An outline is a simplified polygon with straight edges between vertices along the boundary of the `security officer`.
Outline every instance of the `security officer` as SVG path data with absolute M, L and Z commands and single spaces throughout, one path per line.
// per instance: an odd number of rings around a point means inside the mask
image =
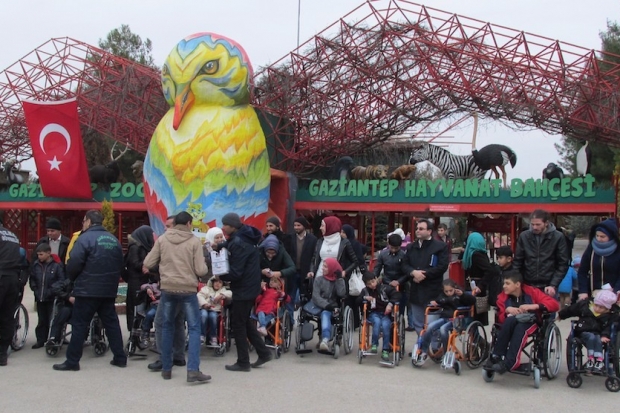
M 18 281 L 21 261 L 19 240 L 14 233 L 4 228 L 2 221 L 0 221 L 0 366 L 6 366 L 8 357 L 8 348 L 14 336 L 14 312 L 19 302 L 20 286 Z

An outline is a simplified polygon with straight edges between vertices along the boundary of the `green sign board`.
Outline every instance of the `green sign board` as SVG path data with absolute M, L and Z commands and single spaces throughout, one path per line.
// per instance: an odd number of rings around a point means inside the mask
M 144 202 L 144 190 L 143 183 L 133 184 L 135 183 L 111 183 L 109 190 L 105 190 L 96 184 L 91 184 L 93 195 L 93 200 L 101 202 L 105 199 L 121 202 Z M 56 202 L 69 201 L 76 201 L 75 199 L 53 198 L 49 198 L 44 196 L 39 184 L 12 184 L 5 190 L 0 191 L 0 202 L 16 201 L 31 202 L 39 202 L 52 201 Z
M 389 180 L 312 180 L 301 181 L 295 200 L 304 202 L 386 202 L 397 203 L 426 202 L 457 203 L 520 203 L 551 202 L 574 203 L 615 203 L 615 195 L 613 189 L 600 189 L 595 187 L 595 179 L 590 175 L 583 177 L 545 180 L 532 178 L 524 180 L 516 178 L 511 180 L 509 189 L 503 189 L 501 179 L 483 180 L 467 179 L 409 180 L 405 181 Z

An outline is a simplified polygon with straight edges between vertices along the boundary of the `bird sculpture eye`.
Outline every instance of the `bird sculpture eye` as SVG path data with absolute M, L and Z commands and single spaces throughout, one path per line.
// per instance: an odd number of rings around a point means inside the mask
M 219 68 L 219 64 L 218 60 L 211 60 L 204 65 L 200 71 L 200 74 L 212 75 L 216 73 L 217 72 Z
M 170 76 L 170 74 L 169 69 L 167 65 L 164 65 L 162 69 L 162 76 Z

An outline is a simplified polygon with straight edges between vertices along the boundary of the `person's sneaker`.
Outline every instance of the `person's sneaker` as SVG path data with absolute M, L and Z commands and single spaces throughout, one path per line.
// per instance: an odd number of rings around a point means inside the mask
M 238 371 L 247 372 L 251 371 L 251 367 L 250 366 L 244 367 L 246 366 L 241 366 L 237 363 L 230 365 L 225 365 L 225 369 L 229 371 Z
M 204 345 L 206 341 L 206 337 L 202 335 L 200 337 L 200 344 L 203 345 Z
M 264 327 L 259 327 L 257 330 L 259 333 L 260 334 L 265 337 L 266 336 L 268 335 L 267 329 Z
M 44 343 L 40 342 L 35 343 L 31 348 L 33 349 L 36 349 L 44 347 Z
M 499 374 L 501 375 L 505 373 L 506 373 L 507 369 L 505 362 L 502 360 L 501 360 L 494 364 L 493 365 L 493 370 Z
M 212 379 L 210 375 L 206 375 L 201 372 L 196 370 L 191 370 L 193 371 L 187 371 L 187 382 L 191 383 L 194 382 L 198 382 L 203 383 L 208 381 Z
M 373 354 L 377 354 L 378 351 L 377 346 L 376 344 L 375 344 L 371 346 L 370 352 Z
M 381 355 L 381 359 L 384 361 L 388 361 L 390 360 L 389 353 L 387 350 L 383 350 Z
M 428 357 L 427 353 L 426 352 L 422 352 L 418 355 L 417 364 L 419 366 L 420 366 L 424 365 Z
M 604 364 L 602 360 L 596 360 L 593 367 L 593 372 L 599 374 L 603 374 L 604 370 Z
M 113 359 L 110 362 L 111 365 L 119 367 L 124 368 L 127 366 L 127 362 L 126 360 L 124 361 Z
M 586 375 L 591 375 L 594 365 L 594 359 L 590 357 L 584 366 L 584 369 L 586 373 Z
M 163 367 L 161 360 L 158 360 L 154 362 L 147 365 L 148 369 L 152 371 L 161 371 Z
M 323 339 L 320 343 L 319 349 L 325 351 L 329 351 L 328 339 Z
M 7 366 L 8 362 L 8 354 L 0 354 L 0 366 Z
M 210 345 L 212 346 L 216 346 L 218 345 L 218 341 L 216 337 L 214 337 L 210 339 Z

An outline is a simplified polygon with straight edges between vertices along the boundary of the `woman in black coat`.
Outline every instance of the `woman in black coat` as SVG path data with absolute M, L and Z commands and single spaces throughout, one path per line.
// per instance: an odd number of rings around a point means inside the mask
M 136 304 L 136 294 L 140 289 L 143 284 L 148 283 L 150 278 L 153 278 L 157 274 L 149 273 L 145 274 L 142 272 L 143 262 L 146 256 L 151 250 L 154 244 L 153 229 L 147 225 L 143 225 L 137 229 L 128 236 L 129 245 L 125 259 L 126 271 L 125 281 L 127 282 L 126 317 L 128 331 L 132 330 L 134 314 L 134 309 Z

